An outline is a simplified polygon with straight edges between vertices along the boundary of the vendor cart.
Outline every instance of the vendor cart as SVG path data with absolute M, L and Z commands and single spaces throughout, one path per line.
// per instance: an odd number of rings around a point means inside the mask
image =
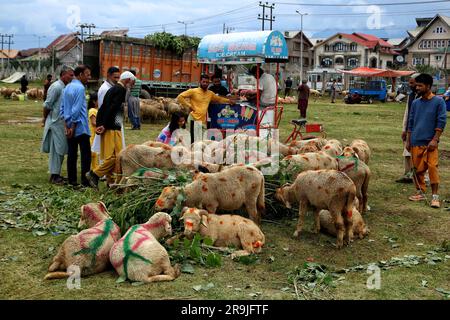
M 209 129 L 219 129 L 223 133 L 227 130 L 244 130 L 255 129 L 256 135 L 264 137 L 270 135 L 272 129 L 277 129 L 282 116 L 283 108 L 278 105 L 278 93 L 279 63 L 283 63 L 288 61 L 288 48 L 284 37 L 282 33 L 278 31 L 259 31 L 257 32 L 251 32 L 224 34 L 218 34 L 205 36 L 201 41 L 198 48 L 198 60 L 204 70 L 210 69 L 209 65 L 243 65 L 256 64 L 257 68 L 256 81 L 256 88 L 259 88 L 260 67 L 262 63 L 276 63 L 276 76 L 277 94 L 274 105 L 262 108 L 260 104 L 260 96 L 258 89 L 255 106 L 239 100 L 234 106 L 226 105 L 210 105 L 208 111 Z

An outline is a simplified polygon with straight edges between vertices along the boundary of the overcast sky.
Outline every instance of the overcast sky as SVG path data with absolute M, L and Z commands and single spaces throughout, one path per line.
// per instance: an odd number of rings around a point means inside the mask
M 78 30 L 75 26 L 79 23 L 94 23 L 97 27 L 96 32 L 118 28 L 130 28 L 129 36 L 142 37 L 150 33 L 164 30 L 177 34 L 184 34 L 185 26 L 177 21 L 187 22 L 187 34 L 201 36 L 214 33 L 222 33 L 224 23 L 231 28 L 231 32 L 241 32 L 253 30 L 261 30 L 261 21 L 257 19 L 258 13 L 262 13 L 262 8 L 258 6 L 259 1 L 237 0 L 214 1 L 210 0 L 186 1 L 175 0 L 169 1 L 152 0 L 148 1 L 138 0 L 112 0 L 104 1 L 82 0 L 22 0 L 12 1 L 0 0 L 0 33 L 14 34 L 14 49 L 38 47 L 38 36 L 41 37 L 41 46 L 45 47 L 58 35 Z M 363 32 L 391 38 L 406 37 L 406 30 L 415 28 L 415 17 L 431 17 L 438 13 L 450 16 L 450 1 L 436 3 L 423 3 L 432 0 L 366 0 L 283 0 L 275 3 L 273 30 L 300 30 L 300 15 L 296 14 L 296 10 L 310 14 L 303 17 L 304 31 L 309 37 L 318 38 L 326 37 L 338 32 Z M 369 7 L 361 4 L 381 4 L 418 1 L 418 4 Z M 305 3 L 316 4 L 316 6 L 300 5 Z M 323 4 L 331 4 L 336 6 L 319 6 Z M 270 26 L 267 21 L 266 29 Z

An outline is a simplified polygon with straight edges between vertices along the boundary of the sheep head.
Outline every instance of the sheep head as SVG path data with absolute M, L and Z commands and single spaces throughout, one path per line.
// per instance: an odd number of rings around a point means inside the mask
M 155 204 L 155 210 L 158 211 L 167 211 L 173 209 L 176 205 L 177 198 L 180 192 L 179 188 L 173 187 L 167 187 L 165 188 L 164 188 L 161 194 Z
M 182 214 L 180 220 L 184 220 L 184 234 L 188 239 L 192 239 L 195 234 L 196 233 L 200 230 L 200 226 L 203 224 L 205 226 L 207 225 L 202 222 L 203 216 L 204 216 L 208 217 L 209 213 L 205 210 L 202 210 L 194 208 L 189 208 L 185 207 L 182 211 Z
M 98 223 L 104 220 L 111 219 L 109 214 L 104 203 L 102 201 L 97 203 L 91 203 L 81 206 L 81 211 L 80 220 L 78 226 L 80 228 L 86 227 L 90 228 L 94 226 Z
M 286 184 L 280 188 L 278 188 L 276 189 L 275 198 L 279 201 L 283 203 L 286 207 L 286 208 L 291 209 L 292 207 L 289 201 L 288 200 L 288 188 L 290 185 L 288 184 Z
M 149 228 L 153 235 L 158 239 L 163 237 L 172 235 L 172 227 L 171 225 L 172 219 L 170 215 L 164 212 L 157 212 L 150 218 L 146 224 Z

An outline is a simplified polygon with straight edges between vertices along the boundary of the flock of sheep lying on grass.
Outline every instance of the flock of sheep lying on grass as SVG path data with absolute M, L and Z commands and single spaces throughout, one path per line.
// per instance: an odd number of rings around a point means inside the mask
M 19 89 L 9 88 L 3 87 L 1 88 L 0 89 L 0 95 L 1 95 L 5 98 L 17 101 L 19 100 L 19 96 L 23 93 Z M 25 94 L 29 100 L 43 100 L 44 94 L 44 90 L 36 88 L 32 88 L 28 90 L 27 90 Z
M 80 226 L 85 225 L 89 228 L 66 239 L 49 268 L 45 279 L 55 279 L 70 276 L 67 270 L 72 264 L 80 267 L 82 276 L 102 272 L 111 264 L 120 276 L 131 281 L 151 282 L 172 280 L 180 276 L 180 267 L 171 265 L 168 253 L 158 240 L 172 234 L 172 217 L 166 213 L 175 208 L 182 193 L 182 210 L 180 218 L 184 226 L 184 233 L 171 238 L 166 243 L 173 243 L 175 237 L 184 236 L 191 240 L 197 233 L 212 240 L 215 247 L 233 246 L 239 249 L 232 254 L 236 257 L 261 252 L 266 240 L 260 226 L 261 218 L 265 210 L 265 178 L 260 169 L 265 160 L 258 156 L 255 163 L 239 163 L 228 166 L 209 163 L 205 154 L 221 157 L 235 147 L 240 140 L 264 142 L 260 138 L 237 134 L 220 141 L 196 141 L 190 148 L 180 145 L 174 147 L 151 141 L 138 145 L 130 145 L 119 154 L 118 164 L 125 177 L 121 182 L 127 184 L 133 179 L 130 175 L 140 167 L 167 169 L 166 168 L 201 169 L 208 172 L 195 172 L 192 182 L 182 187 L 168 186 L 164 188 L 155 204 L 155 213 L 146 223 L 133 226 L 121 237 L 119 228 L 112 220 L 104 204 L 100 203 L 84 205 L 81 209 Z M 299 220 L 293 236 L 298 237 L 302 231 L 305 212 L 311 207 L 314 212 L 314 233 L 323 231 L 337 237 L 336 247 L 341 248 L 351 242 L 355 237 L 362 239 L 369 231 L 363 219 L 363 215 L 367 208 L 367 191 L 371 173 L 368 165 L 372 152 L 364 140 L 355 140 L 345 148 L 338 140 L 317 139 L 294 141 L 287 146 L 270 139 L 264 141 L 268 146 L 271 160 L 276 151 L 285 171 L 291 175 L 293 183 L 279 186 L 274 197 L 289 209 L 296 204 L 299 208 Z M 235 211 L 244 207 L 250 219 L 238 215 L 216 214 L 217 211 Z M 183 153 L 189 161 L 178 165 L 173 159 Z

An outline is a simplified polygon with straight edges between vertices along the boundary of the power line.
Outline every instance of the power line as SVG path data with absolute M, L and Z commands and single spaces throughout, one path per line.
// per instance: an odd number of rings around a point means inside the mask
M 308 6 L 313 7 L 311 6 L 320 7 L 357 7 L 380 6 L 387 6 L 410 5 L 423 5 L 437 3 L 441 3 L 450 2 L 450 0 L 434 0 L 433 1 L 429 1 L 407 2 L 386 3 L 382 3 L 350 4 L 326 4 L 308 3 L 304 3 L 282 2 L 275 2 L 275 4 L 286 5 L 304 6 Z
M 426 10 L 410 12 L 385 12 L 380 14 L 383 16 L 388 16 L 409 15 L 433 13 L 434 13 L 438 10 L 440 11 L 438 12 L 449 12 L 450 10 L 450 9 L 445 9 L 441 8 L 443 9 L 432 10 Z M 346 16 L 344 17 L 353 16 L 361 16 L 363 17 L 373 15 L 373 13 L 311 13 L 308 15 L 313 16 Z M 282 14 L 278 14 L 278 16 L 290 16 L 294 17 L 298 15 L 295 14 L 287 13 L 280 13 Z

